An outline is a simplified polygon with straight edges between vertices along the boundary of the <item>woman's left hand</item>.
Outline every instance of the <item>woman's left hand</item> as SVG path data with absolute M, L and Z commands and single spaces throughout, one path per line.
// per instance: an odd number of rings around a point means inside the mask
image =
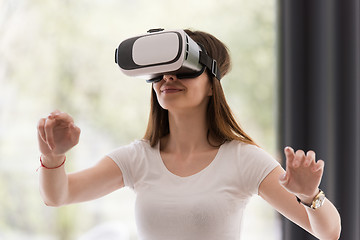
M 303 202 L 307 203 L 311 203 L 314 197 L 318 194 L 319 190 L 319 186 L 323 173 L 324 165 L 324 161 L 320 160 L 316 161 L 314 151 L 308 151 L 305 156 L 304 151 L 300 150 L 296 151 L 296 154 L 291 147 L 286 147 L 284 150 L 286 158 L 286 172 L 279 180 L 281 185 L 288 191 L 296 195 Z

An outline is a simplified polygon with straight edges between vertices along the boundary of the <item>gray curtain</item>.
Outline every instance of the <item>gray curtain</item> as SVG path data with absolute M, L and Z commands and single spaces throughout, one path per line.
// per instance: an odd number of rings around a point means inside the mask
M 360 239 L 360 74 L 360 0 L 278 0 L 278 72 L 279 116 L 278 120 L 279 140 L 278 146 L 281 151 L 287 144 L 295 149 L 315 150 L 318 158 L 325 160 L 325 170 L 323 179 L 320 186 L 338 209 L 342 218 L 342 232 L 341 239 L 350 240 Z M 298 240 L 315 239 L 309 234 L 287 220 L 283 218 L 283 239 L 290 240 Z

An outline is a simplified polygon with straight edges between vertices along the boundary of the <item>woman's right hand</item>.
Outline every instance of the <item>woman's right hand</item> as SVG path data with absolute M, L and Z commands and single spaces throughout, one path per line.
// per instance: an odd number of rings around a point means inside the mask
M 64 158 L 65 153 L 73 147 L 79 142 L 80 130 L 75 124 L 72 117 L 66 113 L 58 111 L 53 111 L 48 117 L 40 119 L 38 123 L 38 138 L 40 151 L 45 159 L 53 159 Z

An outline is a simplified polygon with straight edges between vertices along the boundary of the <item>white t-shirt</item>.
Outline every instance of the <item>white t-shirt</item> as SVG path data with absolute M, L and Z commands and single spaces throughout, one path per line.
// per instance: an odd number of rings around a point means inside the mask
M 205 168 L 196 174 L 186 177 L 180 177 L 170 172 L 162 161 L 158 144 L 153 149 L 146 140 L 139 140 L 118 149 L 107 155 L 113 159 L 122 171 L 125 186 L 132 188 L 136 192 L 135 214 L 139 238 L 143 240 L 192 240 L 196 239 L 217 240 L 221 239 L 232 240 L 239 240 L 242 218 L 244 209 L 251 196 L 258 193 L 258 187 L 262 181 L 279 163 L 263 150 L 255 146 L 235 141 L 227 142 L 222 145 L 213 161 Z

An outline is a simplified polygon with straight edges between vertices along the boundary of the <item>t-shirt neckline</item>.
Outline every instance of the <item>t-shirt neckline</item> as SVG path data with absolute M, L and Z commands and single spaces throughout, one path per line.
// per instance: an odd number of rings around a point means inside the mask
M 157 158 L 161 166 L 163 172 L 172 177 L 183 180 L 191 179 L 199 176 L 205 173 L 215 165 L 217 161 L 218 158 L 219 160 L 222 150 L 223 152 L 224 145 L 228 143 L 228 142 L 223 143 L 219 148 L 215 156 L 211 162 L 205 167 L 199 171 L 191 175 L 187 176 L 180 176 L 176 174 L 175 174 L 168 169 L 162 159 L 160 151 L 160 141 L 158 141 L 158 142 L 156 145 L 156 152 Z

